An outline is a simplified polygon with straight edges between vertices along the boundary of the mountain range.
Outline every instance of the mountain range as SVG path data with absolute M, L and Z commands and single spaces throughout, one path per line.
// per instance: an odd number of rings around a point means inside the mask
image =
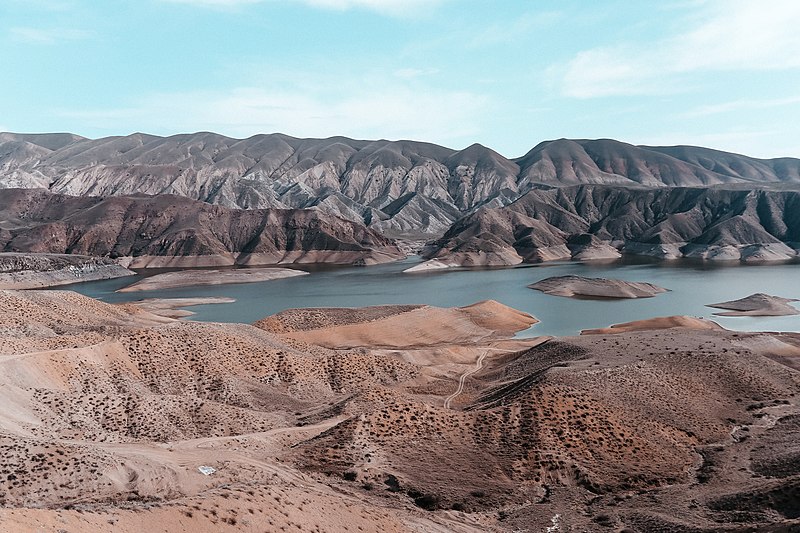
M 355 140 L 339 136 L 323 139 L 300 139 L 280 134 L 258 135 L 242 140 L 204 132 L 163 137 L 145 134 L 89 139 L 71 134 L 0 134 L 0 188 L 43 188 L 55 193 L 78 196 L 177 195 L 229 208 L 250 209 L 274 208 L 295 209 L 313 208 L 366 225 L 389 236 L 439 237 L 457 220 L 481 207 L 503 207 L 534 189 L 582 184 L 661 187 L 800 187 L 800 158 L 760 159 L 693 146 L 637 146 L 613 140 L 553 140 L 540 143 L 523 156 L 512 160 L 478 143 L 459 151 L 419 141 Z
M 503 265 L 555 259 L 608 259 L 624 254 L 748 261 L 781 260 L 797 257 L 800 240 L 799 208 L 800 158 L 759 159 L 695 146 L 637 146 L 610 139 L 542 141 L 521 158 L 509 159 L 478 143 L 459 151 L 418 141 L 356 140 L 346 138 L 300 139 L 280 134 L 257 135 L 243 140 L 206 132 L 163 137 L 145 134 L 89 139 L 68 133 L 34 134 L 0 133 L 0 188 L 7 189 L 0 199 L 0 251 L 86 254 L 107 257 L 134 257 L 132 266 L 190 266 L 311 261 L 366 264 L 397 259 L 403 254 L 392 239 L 428 241 L 422 255 L 430 261 L 415 269 L 478 265 Z

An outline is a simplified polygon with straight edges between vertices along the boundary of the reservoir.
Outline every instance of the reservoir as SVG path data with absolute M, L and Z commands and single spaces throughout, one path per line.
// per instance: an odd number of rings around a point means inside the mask
M 401 272 L 421 261 L 417 256 L 399 262 L 367 267 L 338 267 L 309 265 L 291 266 L 309 271 L 311 275 L 258 283 L 202 286 L 166 290 L 119 293 L 113 292 L 157 271 L 145 271 L 134 277 L 77 284 L 64 287 L 110 303 L 127 302 L 148 298 L 229 297 L 236 299 L 235 303 L 195 306 L 188 309 L 196 313 L 190 320 L 249 323 L 286 309 L 302 307 L 357 307 L 388 304 L 427 304 L 444 307 L 463 306 L 489 298 L 535 316 L 542 321 L 519 335 L 575 335 L 582 329 L 605 327 L 612 324 L 662 316 L 685 315 L 709 318 L 729 329 L 748 331 L 800 331 L 800 315 L 780 317 L 716 317 L 713 313 L 722 311 L 704 305 L 737 299 L 759 292 L 789 298 L 800 298 L 800 264 L 746 265 L 687 261 L 660 261 L 638 258 L 599 263 L 546 263 L 505 268 L 448 270 L 408 274 Z M 667 288 L 669 292 L 654 297 L 633 300 L 577 299 L 547 295 L 526 286 L 551 276 L 574 275 L 647 282 Z

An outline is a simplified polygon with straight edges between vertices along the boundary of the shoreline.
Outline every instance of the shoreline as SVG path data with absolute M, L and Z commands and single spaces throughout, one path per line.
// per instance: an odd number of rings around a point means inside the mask
M 783 245 L 780 251 L 773 251 L 769 245 L 703 246 L 685 243 L 670 245 L 655 245 L 631 242 L 617 248 L 607 243 L 595 253 L 588 249 L 570 250 L 566 245 L 547 248 L 538 248 L 529 256 L 523 257 L 510 247 L 497 252 L 468 252 L 446 253 L 440 251 L 404 272 L 415 273 L 459 268 L 504 267 L 511 267 L 519 265 L 544 265 L 557 262 L 599 263 L 612 263 L 621 259 L 650 259 L 655 262 L 671 263 L 677 261 L 690 261 L 706 265 L 731 266 L 736 265 L 759 266 L 769 266 L 777 264 L 800 264 L 800 250 Z M 792 250 L 791 255 L 783 250 Z M 608 253 L 612 249 L 617 253 Z M 690 248 L 685 251 L 680 251 L 684 248 Z

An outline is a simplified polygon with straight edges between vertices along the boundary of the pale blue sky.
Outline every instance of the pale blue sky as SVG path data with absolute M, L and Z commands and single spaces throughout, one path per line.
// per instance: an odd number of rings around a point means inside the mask
M 471 0 L 0 0 L 0 130 L 23 132 L 68 131 L 93 137 L 142 131 L 161 135 L 206 130 L 237 137 L 277 131 L 301 137 L 412 138 L 461 148 L 478 141 L 510 157 L 519 156 L 543 139 L 609 137 L 639 144 L 696 144 L 763 157 L 800 154 L 800 2 L 789 0 L 561 1 Z

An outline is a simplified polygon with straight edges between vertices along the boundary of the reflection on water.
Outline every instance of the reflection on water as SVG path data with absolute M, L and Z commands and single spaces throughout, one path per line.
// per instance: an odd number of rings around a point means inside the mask
M 197 287 L 133 293 L 114 293 L 138 278 L 126 278 L 72 285 L 68 288 L 108 302 L 122 302 L 154 297 L 163 298 L 221 296 L 236 298 L 236 303 L 195 306 L 193 320 L 250 323 L 263 317 L 292 307 L 355 307 L 386 304 L 428 304 L 445 307 L 466 305 L 485 299 L 493 299 L 536 316 L 541 321 L 523 334 L 528 335 L 571 335 L 587 328 L 605 327 L 611 324 L 654 317 L 681 314 L 711 318 L 727 328 L 743 330 L 800 331 L 800 316 L 778 317 L 713 317 L 714 310 L 704 305 L 741 298 L 757 292 L 792 298 L 800 298 L 799 265 L 795 263 L 765 266 L 725 265 L 680 260 L 667 262 L 636 258 L 603 263 L 548 263 L 507 268 L 403 274 L 402 270 L 420 261 L 416 256 L 401 262 L 369 267 L 296 267 L 310 270 L 312 275 L 259 283 Z M 671 290 L 653 298 L 633 300 L 579 300 L 548 295 L 529 289 L 527 285 L 548 277 L 568 274 L 650 282 Z

